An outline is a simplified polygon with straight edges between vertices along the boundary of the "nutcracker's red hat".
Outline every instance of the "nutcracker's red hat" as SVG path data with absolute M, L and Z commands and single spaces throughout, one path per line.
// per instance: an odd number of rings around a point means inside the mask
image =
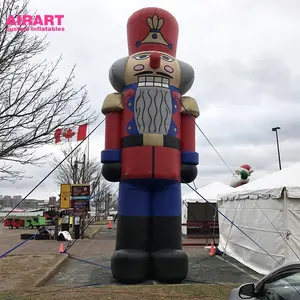
M 149 7 L 140 10 L 134 13 L 129 19 L 127 25 L 127 34 L 129 55 L 133 55 L 135 53 L 146 51 L 157 51 L 166 53 L 174 57 L 176 56 L 177 45 L 179 29 L 178 24 L 174 16 L 165 10 L 158 8 Z

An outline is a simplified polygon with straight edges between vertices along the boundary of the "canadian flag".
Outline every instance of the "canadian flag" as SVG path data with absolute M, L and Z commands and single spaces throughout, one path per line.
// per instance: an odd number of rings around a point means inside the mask
M 87 125 L 89 124 L 82 124 L 84 125 L 79 125 L 77 128 L 73 129 L 72 128 L 64 129 L 60 128 L 56 129 L 54 134 L 55 142 L 56 144 L 61 142 L 63 140 L 68 141 L 72 141 L 76 139 L 77 141 L 81 141 L 85 139 L 87 135 Z

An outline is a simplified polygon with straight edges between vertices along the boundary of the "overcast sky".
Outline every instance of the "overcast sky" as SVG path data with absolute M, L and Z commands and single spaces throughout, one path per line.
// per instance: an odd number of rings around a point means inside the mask
M 299 34 L 300 22 L 300 2 L 296 0 L 232 0 L 206 1 L 202 0 L 168 1 L 100 1 L 88 0 L 75 2 L 70 0 L 55 0 L 49 1 L 31 0 L 31 8 L 39 14 L 64 14 L 64 32 L 50 32 L 47 37 L 51 44 L 44 55 L 52 61 L 63 55 L 58 75 L 63 79 L 76 62 L 76 85 L 87 85 L 93 108 L 99 112 L 105 96 L 113 91 L 108 79 L 108 69 L 115 60 L 127 55 L 126 24 L 128 17 L 135 11 L 146 6 L 157 6 L 168 10 L 178 19 L 180 30 L 177 58 L 194 66 L 196 78 L 193 88 L 187 94 L 197 99 L 201 114 L 196 122 L 232 170 L 242 164 L 250 164 L 254 170 L 252 180 L 278 170 L 278 163 L 275 136 L 271 128 L 278 125 L 282 128 L 279 134 L 283 168 L 299 161 L 300 95 L 300 38 Z M 197 149 L 200 155 L 199 173 L 195 186 L 200 187 L 214 181 L 219 181 L 229 185 L 232 174 L 199 131 L 197 131 Z M 14 184 L 0 183 L 0 194 L 21 194 L 25 196 L 51 169 L 46 163 L 42 168 L 26 167 L 27 175 L 34 177 Z M 36 191 L 31 194 L 29 198 L 46 198 L 58 195 L 59 189 L 50 176 Z M 91 156 L 99 158 L 104 145 L 103 134 L 105 127 L 101 126 L 92 136 L 90 140 Z M 52 146 L 39 150 L 56 153 L 60 146 Z M 184 187 L 184 193 L 189 192 L 189 187 Z

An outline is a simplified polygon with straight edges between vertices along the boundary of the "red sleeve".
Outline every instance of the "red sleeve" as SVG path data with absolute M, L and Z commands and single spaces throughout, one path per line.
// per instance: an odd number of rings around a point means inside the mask
M 109 113 L 106 115 L 105 128 L 105 150 L 114 149 L 120 150 L 121 128 L 121 112 L 111 112 L 113 113 Z
M 195 138 L 196 140 L 195 131 L 195 117 L 185 114 L 181 114 L 181 152 L 195 152 Z

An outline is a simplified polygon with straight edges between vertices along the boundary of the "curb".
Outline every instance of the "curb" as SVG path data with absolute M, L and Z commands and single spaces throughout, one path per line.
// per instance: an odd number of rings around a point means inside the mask
M 41 287 L 45 285 L 47 281 L 51 279 L 63 266 L 66 262 L 68 258 L 68 256 L 67 255 L 64 255 L 60 256 L 57 263 L 55 264 L 54 264 L 53 268 L 49 271 L 39 280 L 38 281 L 34 286 L 35 287 Z
M 244 269 L 231 262 L 227 260 L 225 260 L 221 257 L 217 256 L 215 256 L 219 259 L 226 262 L 226 263 L 235 268 L 241 272 L 252 278 L 252 279 L 258 281 L 256 280 L 260 280 L 260 278 L 252 274 L 250 274 Z
M 87 238 L 90 239 L 92 239 L 101 229 L 101 227 L 100 227 L 96 229 L 90 234 L 89 234 Z

